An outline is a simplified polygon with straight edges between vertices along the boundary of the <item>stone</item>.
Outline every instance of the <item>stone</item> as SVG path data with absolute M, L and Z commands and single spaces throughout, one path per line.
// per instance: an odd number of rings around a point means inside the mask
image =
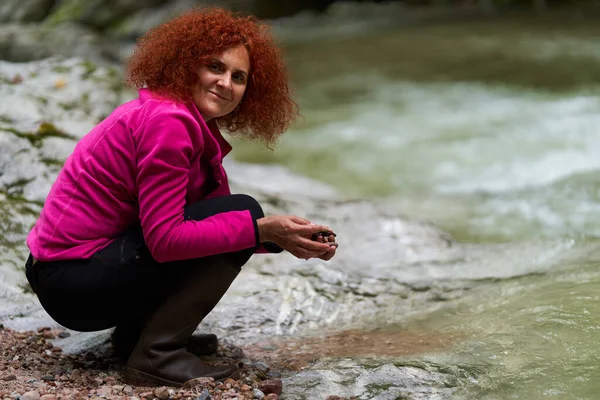
M 184 389 L 189 389 L 198 386 L 208 386 L 212 383 L 214 382 L 214 378 L 210 377 L 199 377 L 201 378 L 196 378 L 186 381 L 183 385 Z
M 265 394 L 259 389 L 255 389 L 257 388 L 253 389 L 253 393 L 254 397 L 255 398 L 259 400 L 263 399 L 265 396 Z
M 29 391 L 20 396 L 20 400 L 40 400 L 40 396 L 39 392 L 35 391 Z
M 153 393 L 158 399 L 163 400 L 169 399 L 170 396 L 169 391 L 167 387 L 160 387 L 156 389 L 155 389 Z
M 261 381 L 258 385 L 258 389 L 260 389 L 263 393 L 268 394 L 275 393 L 273 394 L 280 395 L 282 391 L 282 381 L 279 379 L 269 379 L 267 380 Z
M 97 389 L 96 392 L 98 395 L 107 397 L 111 395 L 113 390 L 111 387 L 104 386 Z
M 270 367 L 266 364 L 263 362 L 256 362 L 252 364 L 257 370 L 265 374 L 269 372 L 270 371 Z
M 264 398 L 264 400 L 278 400 L 279 396 L 277 394 L 273 393 L 268 393 Z
M 244 384 L 240 387 L 240 391 L 243 392 L 247 392 L 252 390 L 252 387 L 248 385 Z
M 204 389 L 198 397 L 193 400 L 206 400 L 210 398 L 210 394 L 208 390 L 209 389 Z
M 40 400 L 57 400 L 56 396 L 55 396 L 51 394 L 45 394 L 40 397 Z
M 12 381 L 17 380 L 17 376 L 13 374 L 11 374 L 3 377 L 2 378 L 3 381 Z

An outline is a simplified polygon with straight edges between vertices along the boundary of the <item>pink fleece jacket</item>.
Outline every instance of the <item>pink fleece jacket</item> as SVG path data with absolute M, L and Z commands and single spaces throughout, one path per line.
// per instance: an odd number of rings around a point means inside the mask
M 138 98 L 122 105 L 80 140 L 58 176 L 49 193 L 40 216 L 27 238 L 27 244 L 33 256 L 42 261 L 88 258 L 109 244 L 132 224 L 141 223 L 146 243 L 153 257 L 160 262 L 201 257 L 250 248 L 258 244 L 255 222 L 249 211 L 238 211 L 219 214 L 200 221 L 184 220 L 184 207 L 201 199 L 231 194 L 221 159 L 232 149 L 214 123 L 206 124 L 193 102 L 181 103 L 162 99 L 146 89 L 141 89 Z

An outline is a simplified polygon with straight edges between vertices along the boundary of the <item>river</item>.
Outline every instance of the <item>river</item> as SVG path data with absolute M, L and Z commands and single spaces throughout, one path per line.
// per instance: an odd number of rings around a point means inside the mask
M 480 289 L 430 314 L 407 320 L 403 330 L 457 332 L 466 338 L 450 349 L 417 357 L 419 361 L 463 366 L 476 371 L 456 395 L 476 399 L 595 399 L 600 391 L 600 270 L 600 98 L 598 91 L 600 80 L 600 23 L 582 18 L 501 18 L 487 21 L 469 20 L 394 27 L 389 10 L 364 15 L 360 25 L 354 12 L 323 19 L 307 16 L 282 22 L 276 31 L 283 38 L 303 119 L 284 137 L 274 153 L 236 139 L 233 156 L 244 161 L 282 164 L 298 172 L 331 183 L 350 197 L 375 198 L 412 219 L 428 220 L 451 233 L 456 240 L 482 245 L 503 244 L 501 252 L 490 250 L 476 269 L 505 269 L 505 279 L 481 280 Z M 533 262 L 546 265 L 537 273 L 524 273 Z M 466 277 L 478 281 L 478 273 L 463 270 Z

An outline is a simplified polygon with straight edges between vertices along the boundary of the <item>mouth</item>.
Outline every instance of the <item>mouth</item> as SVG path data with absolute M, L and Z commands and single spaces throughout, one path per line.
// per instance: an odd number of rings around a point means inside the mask
M 222 100 L 230 101 L 228 100 L 231 100 L 227 97 L 222 96 L 217 93 L 213 91 L 208 90 L 209 93 Z

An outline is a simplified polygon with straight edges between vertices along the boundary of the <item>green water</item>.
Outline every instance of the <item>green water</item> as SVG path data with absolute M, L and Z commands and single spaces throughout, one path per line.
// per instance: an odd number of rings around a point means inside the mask
M 404 215 L 431 221 L 450 232 L 457 240 L 485 244 L 503 243 L 506 253 L 534 242 L 551 247 L 555 241 L 571 243 L 568 257 L 561 258 L 561 252 L 531 253 L 548 258 L 549 267 L 542 273 L 520 275 L 533 260 L 523 252 L 511 257 L 489 252 L 489 264 L 507 271 L 503 279 L 475 281 L 472 294 L 412 323 L 412 329 L 455 330 L 469 337 L 447 353 L 427 356 L 442 363 L 479 366 L 485 373 L 472 378 L 461 393 L 467 398 L 592 399 L 600 397 L 599 361 L 600 327 L 600 101 L 600 20 L 548 17 L 535 19 L 517 18 L 392 28 L 326 39 L 297 40 L 287 46 L 287 56 L 304 118 L 284 137 L 274 153 L 235 139 L 234 157 L 245 161 L 283 164 L 296 171 L 330 183 L 350 197 L 376 198 Z M 480 268 L 489 268 L 484 260 Z

